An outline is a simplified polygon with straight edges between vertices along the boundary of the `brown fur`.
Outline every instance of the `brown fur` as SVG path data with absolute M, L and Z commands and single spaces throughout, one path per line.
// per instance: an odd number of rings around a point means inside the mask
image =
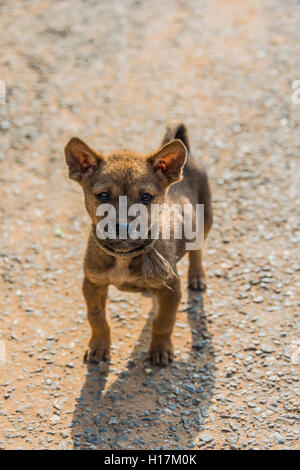
M 86 208 L 92 221 L 92 226 L 84 261 L 84 270 L 85 276 L 83 287 L 92 334 L 85 360 L 92 362 L 98 362 L 109 358 L 110 340 L 110 330 L 105 313 L 105 309 L 108 287 L 111 283 L 121 290 L 130 291 L 141 291 L 145 289 L 152 292 L 158 300 L 158 312 L 153 322 L 150 355 L 153 363 L 165 366 L 172 359 L 173 351 L 171 335 L 175 320 L 177 308 L 181 297 L 180 281 L 176 271 L 176 263 L 185 253 L 185 240 L 169 239 L 158 239 L 153 245 L 146 246 L 147 240 L 122 240 L 100 241 L 94 232 L 99 219 L 95 214 L 99 203 L 95 195 L 104 192 L 109 192 L 110 198 L 109 203 L 118 207 L 118 196 L 127 195 L 128 205 L 139 202 L 141 193 L 149 193 L 155 197 L 151 203 L 204 204 L 205 239 L 212 224 L 212 214 L 209 184 L 206 173 L 196 162 L 189 153 L 189 145 L 187 131 L 183 123 L 168 128 L 161 148 L 147 155 L 129 151 L 117 152 L 105 155 L 100 154 L 89 147 L 79 139 L 73 137 L 67 145 L 65 151 L 70 177 L 80 183 L 84 192 Z M 188 274 L 190 289 L 201 290 L 205 289 L 204 276 L 201 260 L 201 250 L 189 252 L 190 264 Z M 137 256 L 129 256 L 130 252 L 140 248 L 145 251 Z

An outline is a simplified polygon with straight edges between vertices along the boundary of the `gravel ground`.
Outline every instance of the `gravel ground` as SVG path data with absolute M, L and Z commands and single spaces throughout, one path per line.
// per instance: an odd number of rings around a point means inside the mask
M 297 0 L 173 0 L 148 2 L 144 0 L 79 1 L 0 1 L 1 78 L 7 83 L 7 103 L 0 106 L 1 247 L 0 337 L 6 344 L 7 362 L 1 368 L 0 411 L 0 448 L 8 449 L 299 449 L 299 292 L 299 192 L 300 104 L 292 104 L 293 81 L 299 79 L 300 5 Z M 148 152 L 158 146 L 166 123 L 174 117 L 184 121 L 189 127 L 194 154 L 207 165 L 212 184 L 215 221 L 207 244 L 205 262 L 209 290 L 203 295 L 187 293 L 186 258 L 180 264 L 185 293 L 178 314 L 174 337 L 176 360 L 166 369 L 153 368 L 146 358 L 153 310 L 151 297 L 111 290 L 108 310 L 113 333 L 112 359 L 109 365 L 87 366 L 81 361 L 90 335 L 81 290 L 83 254 L 88 226 L 80 189 L 68 179 L 63 154 L 64 145 L 72 134 L 87 139 L 92 146 L 106 151 L 125 146 Z

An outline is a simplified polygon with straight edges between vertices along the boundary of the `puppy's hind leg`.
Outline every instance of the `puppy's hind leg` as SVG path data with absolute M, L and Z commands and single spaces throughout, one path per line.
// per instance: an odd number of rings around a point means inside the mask
M 193 290 L 202 291 L 206 289 L 205 277 L 205 273 L 202 264 L 202 258 L 203 248 L 198 250 L 193 250 L 189 252 L 189 263 L 188 278 L 189 288 Z M 199 200 L 199 204 L 204 204 L 204 239 L 205 241 L 211 228 L 213 219 L 213 215 L 211 203 L 211 195 L 208 181 L 206 173 L 200 172 L 199 179 L 201 182 Z
M 202 264 L 202 250 L 193 250 L 189 252 L 189 259 L 188 282 L 190 290 L 203 291 L 206 289 L 205 277 L 205 273 Z

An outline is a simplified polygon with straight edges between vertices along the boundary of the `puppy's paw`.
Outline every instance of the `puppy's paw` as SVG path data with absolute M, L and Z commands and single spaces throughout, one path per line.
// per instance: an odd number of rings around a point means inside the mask
M 172 343 L 168 338 L 168 340 L 160 338 L 153 338 L 150 349 L 150 358 L 153 364 L 162 367 L 166 367 L 173 359 L 173 348 Z
M 103 347 L 99 348 L 89 347 L 84 356 L 84 360 L 85 362 L 95 364 L 101 362 L 109 361 L 110 351 L 109 347 Z
M 172 362 L 173 358 L 173 353 L 165 351 L 157 351 L 151 350 L 150 353 L 151 362 L 155 365 L 162 367 L 166 367 L 168 364 Z
M 189 289 L 196 291 L 205 291 L 206 289 L 206 285 L 204 276 L 191 276 L 193 275 L 189 276 L 189 283 L 188 285 Z

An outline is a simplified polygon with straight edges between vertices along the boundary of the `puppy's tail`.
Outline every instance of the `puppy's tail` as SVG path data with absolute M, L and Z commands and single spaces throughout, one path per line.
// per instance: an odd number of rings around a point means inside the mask
M 175 139 L 178 139 L 182 141 L 186 147 L 188 151 L 189 154 L 190 150 L 190 146 L 187 128 L 186 127 L 183 123 L 173 122 L 172 122 L 167 126 L 166 130 L 165 135 L 162 141 L 162 145 L 164 145 L 171 141 Z

